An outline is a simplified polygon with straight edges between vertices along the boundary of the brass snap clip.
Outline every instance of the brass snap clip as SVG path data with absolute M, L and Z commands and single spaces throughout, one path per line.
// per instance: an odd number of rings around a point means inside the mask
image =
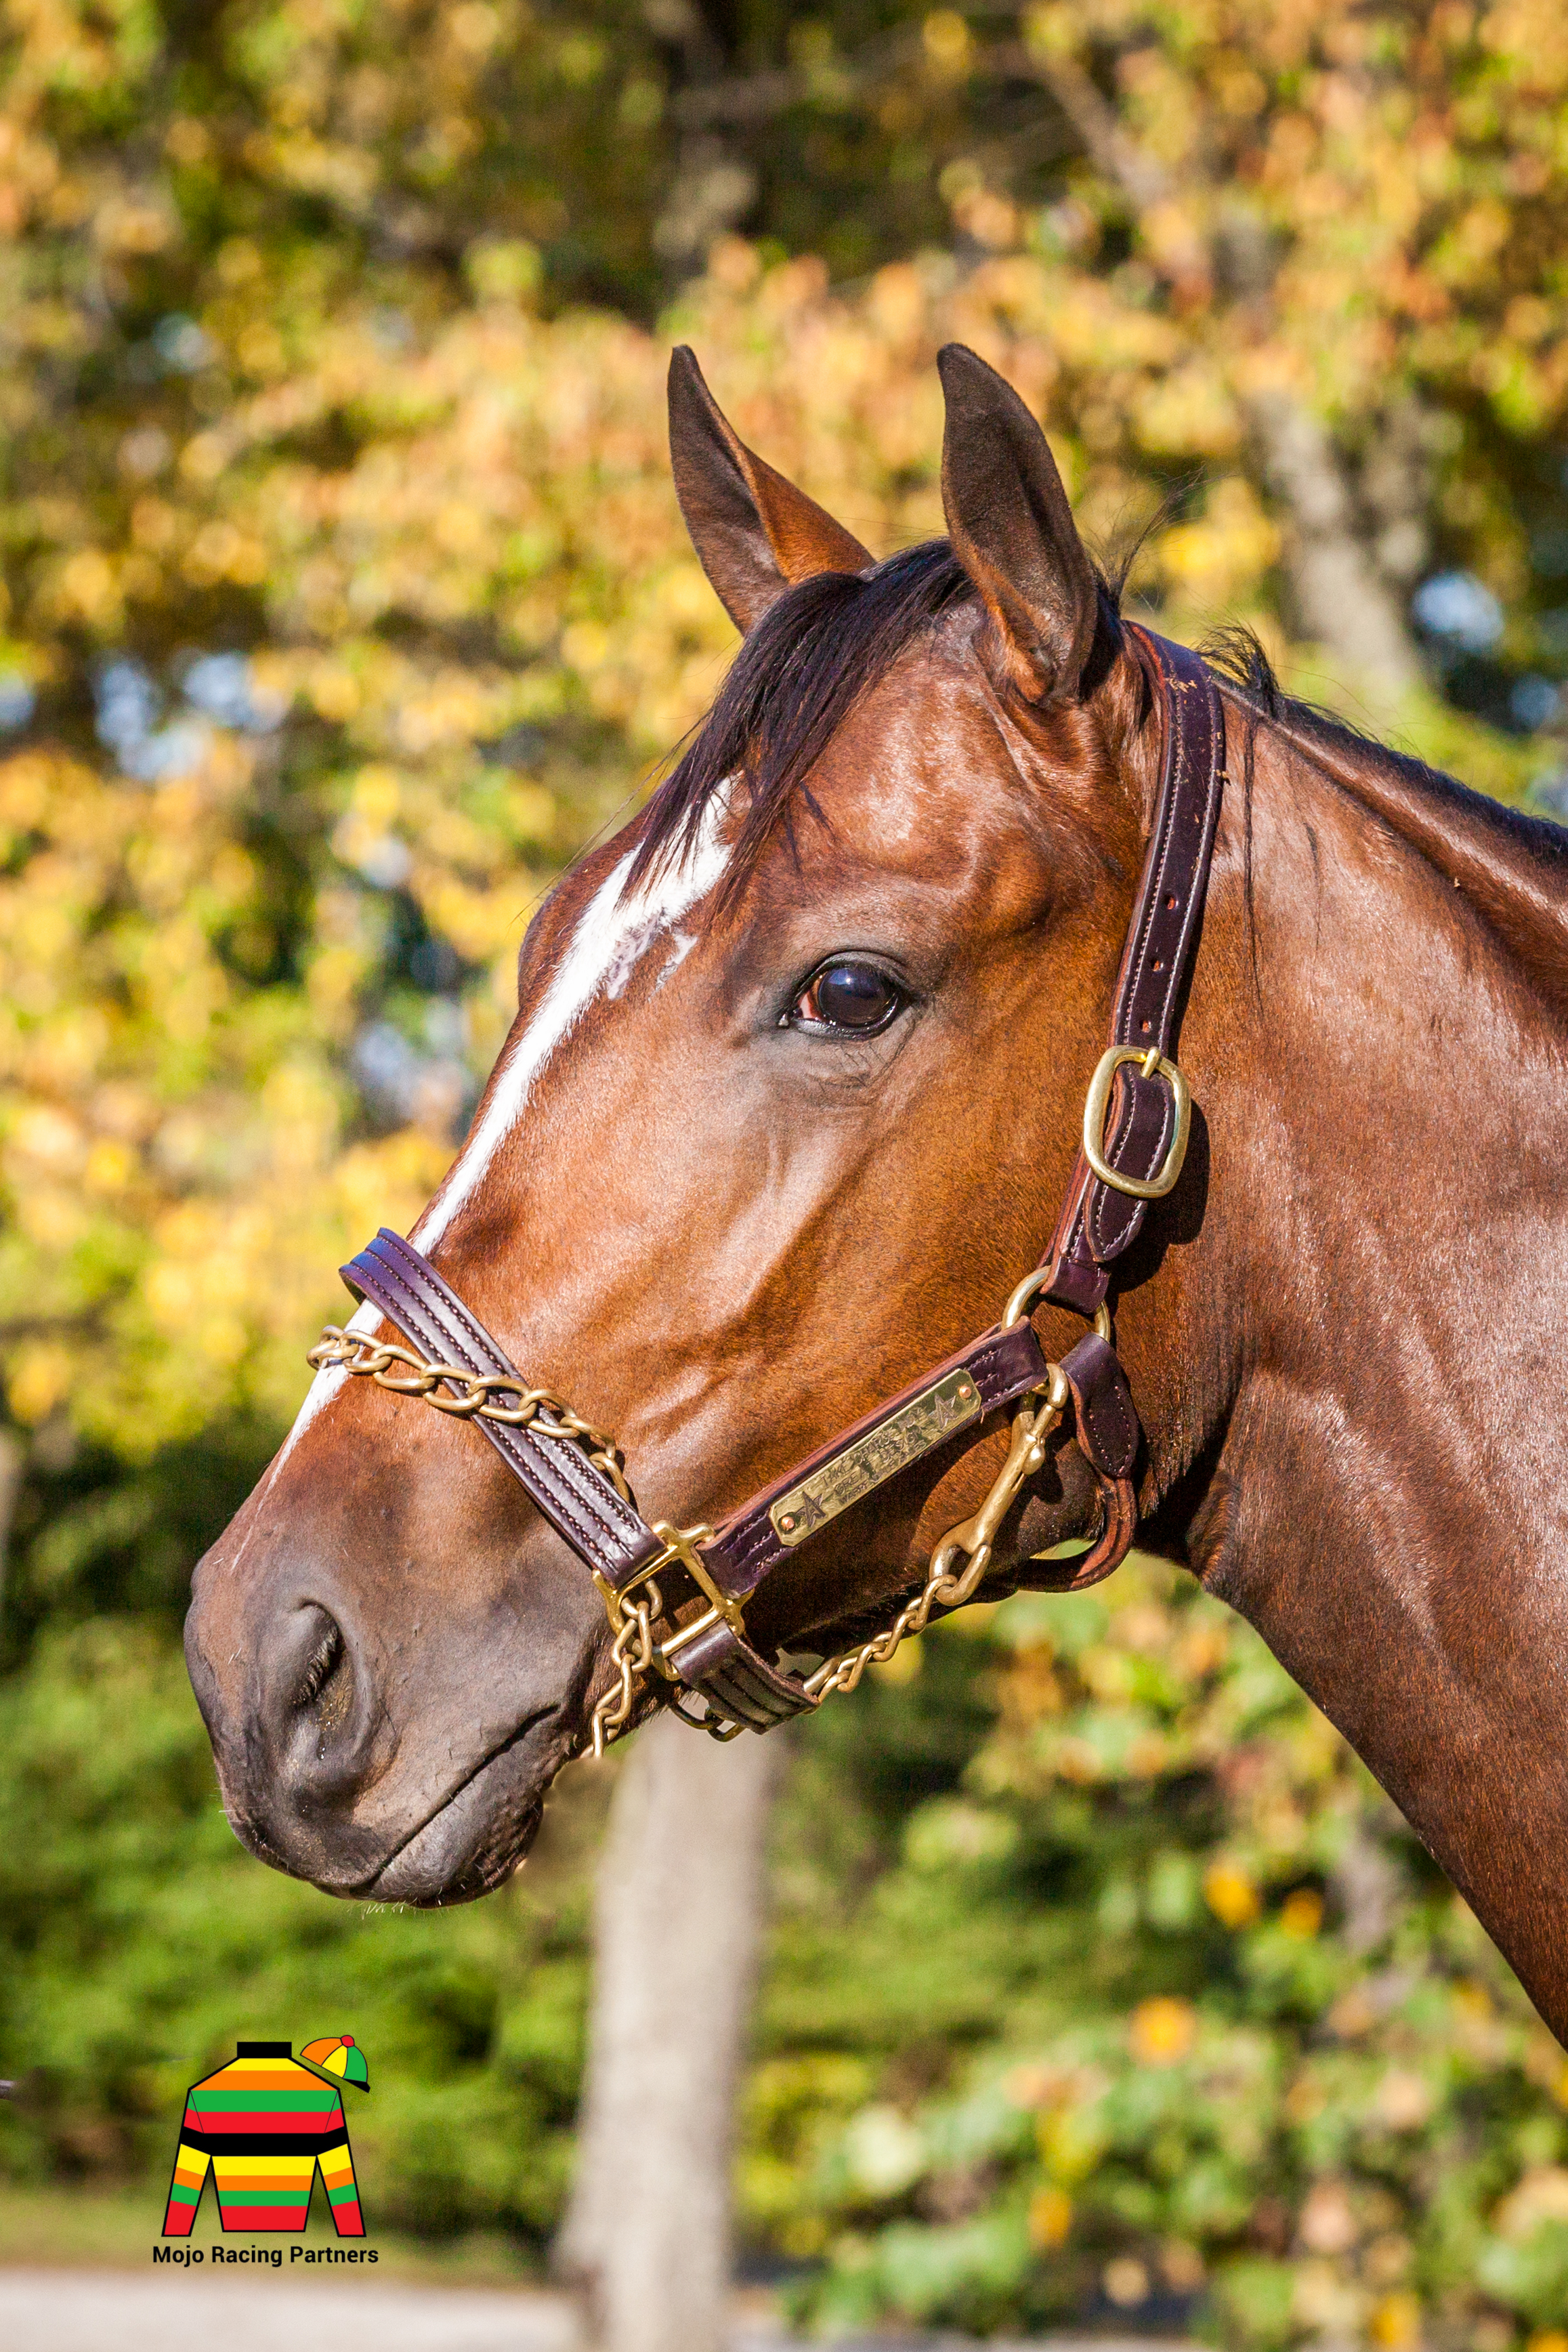
M 989 1567 L 997 1534 L 1018 1496 L 1045 1463 L 1049 1438 L 1060 1423 L 1071 1396 L 1068 1382 L 1058 1366 L 1052 1362 L 1044 1391 L 1030 1391 L 1015 1412 L 1008 1456 L 979 1509 L 969 1518 L 949 1529 L 930 1558 L 928 1599 L 946 1607 L 957 1607 L 970 1598 Z M 955 1564 L 962 1552 L 965 1566 L 955 1574 Z

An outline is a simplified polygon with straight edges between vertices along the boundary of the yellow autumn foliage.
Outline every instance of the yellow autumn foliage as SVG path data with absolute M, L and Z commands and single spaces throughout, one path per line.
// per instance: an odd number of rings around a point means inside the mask
M 12 1415 L 142 1453 L 237 1408 L 285 1416 L 342 1250 L 425 1193 L 508 1020 L 511 965 L 528 910 L 580 843 L 625 811 L 713 695 L 734 640 L 680 530 L 664 446 L 662 381 L 671 340 L 690 339 L 740 430 L 881 553 L 939 530 L 937 346 L 956 336 L 1000 366 L 1045 419 L 1089 538 L 1108 551 L 1158 516 L 1137 576 L 1177 635 L 1240 616 L 1283 657 L 1279 587 L 1298 526 L 1255 446 L 1256 403 L 1286 395 L 1327 425 L 1375 509 L 1387 449 L 1419 442 L 1433 530 L 1516 604 L 1536 562 L 1516 454 L 1555 429 L 1568 395 L 1563 289 L 1550 257 L 1568 198 L 1560 123 L 1568 54 L 1551 8 L 1362 7 L 1034 5 L 1001 30 L 953 11 L 917 12 L 907 44 L 845 66 L 832 24 L 789 39 L 801 106 L 865 106 L 873 135 L 927 140 L 954 242 L 885 258 L 894 181 L 864 191 L 884 261 L 840 291 L 819 259 L 720 236 L 655 332 L 611 310 L 562 307 L 570 230 L 605 283 L 646 290 L 668 90 L 645 28 L 612 8 L 321 11 L 311 0 L 270 0 L 235 18 L 213 103 L 172 102 L 161 75 L 180 37 L 141 10 L 13 10 L 9 79 L 0 100 L 0 215 L 10 236 L 0 415 L 9 437 L 0 709 L 34 713 L 24 748 L 1 762 L 0 1362 Z M 997 79 L 1030 82 L 1081 148 L 1048 203 L 956 131 Z M 1533 761 L 1432 703 L 1409 713 L 1406 738 L 1517 793 Z M 1554 642 L 1550 614 L 1508 621 L 1518 660 Z M 506 124 L 530 143 L 532 181 L 509 164 Z

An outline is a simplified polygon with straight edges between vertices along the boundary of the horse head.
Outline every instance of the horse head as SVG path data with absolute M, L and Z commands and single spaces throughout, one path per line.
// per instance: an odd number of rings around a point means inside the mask
M 956 346 L 944 353 L 946 539 L 880 561 L 737 438 L 685 352 L 670 372 L 674 479 L 698 556 L 744 641 L 706 723 L 648 806 L 556 887 L 522 942 L 517 1018 L 455 1164 L 410 1239 L 523 1377 L 617 1440 L 643 1519 L 709 1524 L 988 1326 L 1047 1244 L 1074 1160 L 1159 800 L 1168 719 L 1133 630 L 1083 549 L 1043 433 L 999 376 Z M 1554 1499 L 1486 1550 L 1475 1519 L 1486 1482 L 1441 1450 L 1456 1382 L 1511 1378 L 1438 1279 L 1462 1249 L 1491 1103 L 1476 1064 L 1449 1053 L 1449 1106 L 1372 1083 L 1416 1018 L 1390 940 L 1419 940 L 1439 1002 L 1482 1006 L 1498 1061 L 1561 1094 L 1564 881 L 1560 841 L 1274 699 L 1268 683 L 1223 688 L 1233 756 L 1181 1046 L 1197 1103 L 1185 1171 L 1115 1268 L 1116 1339 L 1145 1431 L 1134 1474 L 1142 1538 L 1232 1598 L 1370 1760 L 1558 2021 L 1567 2013 L 1560 1916 L 1520 1887 L 1560 1864 L 1568 1789 L 1549 1729 L 1568 1694 L 1568 1598 L 1552 1583 L 1533 1677 L 1503 1668 L 1488 1628 L 1553 1529 Z M 494 1886 L 526 1852 L 554 1774 L 584 1747 L 618 1672 L 601 1593 L 477 1430 L 337 1365 L 319 1371 L 283 1450 L 197 1571 L 186 1648 L 233 1825 L 256 1853 L 332 1892 L 442 1905 Z M 923 1581 L 936 1540 L 992 1494 L 1010 1442 L 1004 1413 L 978 1413 L 789 1555 L 747 1604 L 747 1637 L 766 1658 L 819 1657 L 880 1623 Z M 987 1591 L 1061 1581 L 1072 1566 L 1045 1556 L 1097 1530 L 1103 1486 L 1071 1412 L 1036 1453 L 988 1557 Z M 1044 1303 L 1032 1318 L 1041 1350 L 1061 1360 L 1085 1329 L 1065 1305 Z M 1556 1157 L 1513 1125 L 1511 1199 Z M 350 1328 L 372 1344 L 401 1339 L 371 1301 Z M 1500 1853 L 1491 1825 L 1512 1790 L 1526 1818 Z M 1473 1138 L 1471 1168 L 1451 1169 L 1449 1115 Z

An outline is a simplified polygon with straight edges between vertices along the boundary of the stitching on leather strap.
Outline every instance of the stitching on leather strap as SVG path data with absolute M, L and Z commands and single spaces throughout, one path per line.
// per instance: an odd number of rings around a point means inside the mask
M 1097 1395 L 1084 1396 L 1082 1412 L 1101 1453 L 1107 1460 L 1119 1460 L 1135 1444 L 1135 1433 L 1118 1387 L 1112 1383 Z M 1113 1443 L 1108 1444 L 1100 1425 L 1107 1417 L 1114 1422 Z
M 1085 1201 L 1091 1206 L 1091 1237 L 1097 1259 L 1114 1255 L 1129 1245 L 1143 1222 L 1146 1204 L 1097 1182 Z M 1174 1130 L 1175 1107 L 1168 1089 L 1159 1081 L 1143 1081 L 1137 1076 L 1129 1076 L 1128 1109 L 1107 1156 L 1112 1166 L 1122 1168 L 1122 1154 L 1134 1135 L 1140 1095 L 1135 1091 L 1141 1084 L 1154 1084 L 1158 1089 L 1160 1118 L 1145 1164 L 1131 1171 L 1146 1181 L 1153 1178 L 1163 1165 Z M 1107 1231 L 1109 1219 L 1120 1216 L 1120 1228 Z
M 601 1480 L 592 1465 L 563 1453 L 558 1461 L 520 1431 L 495 1428 L 495 1436 L 551 1482 L 563 1486 L 572 1500 L 612 1539 L 624 1531 L 643 1538 L 650 1532 L 638 1516 L 628 1512 L 612 1487 Z M 405 1294 L 424 1308 L 444 1340 L 443 1318 L 458 1319 L 467 1332 L 478 1364 L 469 1369 L 487 1369 L 508 1375 L 516 1370 L 500 1349 L 445 1285 L 440 1293 L 430 1288 L 430 1278 L 440 1279 L 422 1260 L 415 1270 L 422 1287 L 414 1290 L 390 1248 L 379 1251 L 373 1243 L 369 1253 Z M 412 1254 L 402 1239 L 384 1228 L 376 1240 L 394 1244 L 399 1256 Z M 518 1374 L 518 1393 L 528 1385 Z M 448 1298 L 457 1313 L 451 1318 Z
M 546 1490 L 542 1507 L 560 1516 L 573 1534 L 588 1549 L 603 1551 L 609 1543 L 619 1556 L 625 1549 L 614 1522 L 593 1512 L 585 1498 L 565 1482 L 567 1475 L 549 1456 L 539 1457 L 516 1442 L 518 1433 L 482 1422 L 479 1426 L 507 1459 L 531 1473 L 533 1480 Z M 381 1279 L 430 1319 L 438 1339 L 445 1340 L 440 1319 L 432 1310 L 432 1302 L 414 1290 L 388 1253 L 377 1252 L 374 1243 L 362 1255 L 372 1258 Z M 513 1370 L 504 1358 L 487 1367 L 496 1371 Z M 519 1391 L 527 1385 L 518 1375 Z
M 1145 976 L 1150 940 L 1155 927 L 1160 898 L 1166 887 L 1171 842 L 1180 794 L 1169 788 L 1164 793 L 1156 845 L 1150 869 L 1151 884 L 1139 911 L 1138 927 L 1125 989 L 1118 1011 L 1118 1027 L 1127 1030 L 1118 1042 L 1130 1043 L 1133 1005 Z M 1168 681 L 1168 709 L 1171 740 L 1165 765 L 1172 781 L 1181 772 L 1186 746 L 1180 677 Z

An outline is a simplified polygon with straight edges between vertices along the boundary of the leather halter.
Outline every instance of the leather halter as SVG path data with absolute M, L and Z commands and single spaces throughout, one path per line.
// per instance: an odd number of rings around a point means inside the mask
M 1078 1589 L 1112 1572 L 1133 1544 L 1138 1515 L 1132 1475 L 1142 1431 L 1104 1311 L 1113 1265 L 1140 1231 L 1146 1203 L 1175 1186 L 1186 1148 L 1188 1097 L 1172 1054 L 1199 929 L 1223 781 L 1225 726 L 1219 696 L 1197 656 L 1133 624 L 1122 624 L 1164 719 L 1164 751 L 1157 805 L 1115 988 L 1109 1044 L 1089 1093 L 1082 1143 L 1049 1249 L 1037 1271 L 1019 1285 L 1002 1320 L 758 1492 L 716 1530 L 652 1526 L 576 1436 L 544 1411 L 507 1423 L 465 1408 L 541 1513 L 591 1571 L 616 1629 L 625 1625 L 628 1601 L 664 1570 L 685 1570 L 707 1605 L 660 1645 L 657 1663 L 676 1701 L 687 1691 L 707 1702 L 706 1728 L 765 1730 L 818 1704 L 804 1677 L 770 1661 L 747 1638 L 741 1604 L 821 1527 L 904 1469 L 966 1433 L 978 1435 L 1001 1407 L 1046 1391 L 1071 1404 L 1076 1442 L 1099 1486 L 1103 1516 L 1092 1546 L 1060 1590 Z M 524 1399 L 528 1383 L 420 1251 L 385 1229 L 341 1271 L 345 1283 L 447 1372 L 450 1395 L 475 1379 Z M 1068 1307 L 1097 1323 L 1056 1365 L 1048 1364 L 1029 1318 L 1035 1302 Z M 363 1341 L 315 1352 L 342 1364 Z

